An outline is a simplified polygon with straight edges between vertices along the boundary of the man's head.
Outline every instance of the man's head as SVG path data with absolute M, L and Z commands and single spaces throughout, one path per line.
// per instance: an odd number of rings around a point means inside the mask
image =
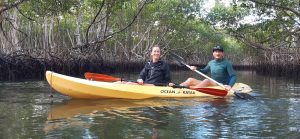
M 215 51 L 219 51 L 223 52 L 224 50 L 222 46 L 218 45 L 217 45 L 213 47 L 213 53 Z
M 218 45 L 216 46 L 214 46 L 213 49 L 213 57 L 217 60 L 222 59 L 224 56 L 224 50 L 222 46 Z

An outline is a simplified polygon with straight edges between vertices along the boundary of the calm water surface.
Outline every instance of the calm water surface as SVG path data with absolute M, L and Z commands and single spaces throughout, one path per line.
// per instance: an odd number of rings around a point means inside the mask
M 169 139 L 190 139 L 215 138 L 300 138 L 300 82 L 288 79 L 262 76 L 250 71 L 239 71 L 238 81 L 249 85 L 255 90 L 251 95 L 256 96 L 255 100 L 248 101 L 234 98 L 220 98 L 164 99 L 130 100 L 116 99 L 94 100 L 73 100 L 65 96 L 60 95 L 54 92 L 45 81 L 5 82 L 0 83 L 0 138 L 6 139 L 27 138 L 69 138 L 74 139 L 78 138 L 91 139 L 119 139 L 123 138 L 134 139 L 148 139 L 152 138 Z M 198 77 L 200 76 L 189 71 L 181 72 L 173 72 L 172 77 L 175 82 L 181 82 L 189 76 Z M 136 79 L 136 74 L 130 74 L 126 75 L 114 75 L 124 77 L 128 79 Z M 48 97 L 53 94 L 53 98 Z

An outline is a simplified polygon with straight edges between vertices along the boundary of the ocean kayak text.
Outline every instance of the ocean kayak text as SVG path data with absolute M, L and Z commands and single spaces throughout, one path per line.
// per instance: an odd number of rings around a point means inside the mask
M 161 90 L 160 93 L 167 93 L 180 94 L 181 92 L 181 91 L 169 90 Z M 182 91 L 183 95 L 184 94 L 195 94 L 195 91 Z

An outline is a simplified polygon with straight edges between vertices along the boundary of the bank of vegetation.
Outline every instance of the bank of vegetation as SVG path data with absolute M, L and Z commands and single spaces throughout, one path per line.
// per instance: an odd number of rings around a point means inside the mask
M 211 48 L 216 45 L 221 45 L 225 47 L 226 57 L 231 60 L 237 69 L 252 69 L 262 74 L 283 75 L 291 75 L 299 78 L 300 52 L 300 14 L 299 9 L 300 2 L 295 0 L 280 0 L 276 1 L 266 0 L 238 0 L 228 3 L 216 2 L 214 7 L 207 7 L 209 0 L 200 0 L 196 1 L 190 0 L 185 1 L 177 0 L 67 0 L 51 1 L 29 0 L 11 0 L 0 2 L 0 80 L 12 80 L 28 78 L 43 78 L 45 70 L 51 70 L 65 74 L 77 76 L 82 75 L 85 71 L 106 72 L 140 70 L 144 62 L 148 60 L 149 50 L 154 44 L 159 44 L 162 48 L 163 58 L 167 59 L 171 64 L 175 64 L 168 58 L 168 54 L 172 51 L 184 57 L 189 64 L 204 64 L 211 59 Z

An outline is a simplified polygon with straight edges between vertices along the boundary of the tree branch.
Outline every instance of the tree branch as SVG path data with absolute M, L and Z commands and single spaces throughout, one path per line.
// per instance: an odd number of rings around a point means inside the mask
M 20 41 L 16 43 L 19 43 L 25 40 L 28 36 L 27 34 L 20 29 L 14 26 L 14 24 L 10 21 L 12 20 L 7 20 L 8 22 L 12 27 L 12 28 L 25 35 L 23 39 Z M 2 30 L 2 29 L 1 28 L 1 30 Z
M 283 11 L 291 20 L 295 22 L 299 25 L 300 25 L 300 22 L 296 20 L 295 19 L 295 18 L 291 16 L 291 15 L 286 12 L 288 11 Z
M 138 16 L 139 15 L 146 4 L 146 2 L 144 2 L 142 6 L 139 10 L 137 14 L 136 14 L 132 20 L 127 26 L 120 30 L 110 34 L 108 36 L 104 36 L 104 39 L 102 40 L 96 41 L 93 43 L 100 43 L 108 40 L 114 36 L 116 34 L 122 32 L 132 25 Z
M 262 2 L 259 0 L 249 0 L 251 1 L 258 4 L 269 6 L 278 8 L 290 11 L 297 15 L 299 18 L 300 16 L 300 12 L 296 10 L 289 7 L 285 7 L 280 5 L 278 5 L 271 3 L 266 3 Z
M 16 6 L 17 11 L 24 17 L 28 19 L 28 20 L 35 21 L 35 20 L 27 16 L 20 10 L 18 6 Z
M 273 48 L 268 47 L 264 47 L 264 45 L 260 43 L 256 43 L 250 40 L 248 36 L 247 38 L 244 34 L 242 34 L 237 31 L 231 31 L 234 32 L 234 37 L 236 38 L 248 46 L 249 46 L 256 49 L 260 49 L 264 51 L 269 51 Z
M 124 31 L 125 30 L 132 25 L 138 16 L 141 12 L 144 7 L 147 3 L 147 0 L 146 0 L 138 11 L 137 13 L 132 20 L 127 26 L 123 28 L 118 31 L 112 33 L 108 35 L 105 35 L 103 39 L 99 40 L 98 40 L 91 42 L 86 41 L 86 43 L 84 45 L 73 48 L 74 49 L 82 48 L 80 49 L 82 49 L 87 47 L 91 45 L 93 45 L 104 42 L 112 38 L 114 35 Z M 96 16 L 93 21 L 92 23 L 94 23 L 96 21 L 96 17 L 98 16 Z M 99 14 L 100 9 L 98 12 Z
M 0 5 L 0 14 L 5 11 L 10 9 L 16 7 L 22 3 L 26 1 L 29 1 L 27 0 L 18 0 L 20 1 L 16 1 L 15 3 L 9 5 L 7 4 Z
M 89 36 L 89 31 L 91 27 L 96 21 L 97 18 L 100 14 L 104 6 L 105 2 L 105 0 L 103 0 L 102 4 L 101 4 L 100 8 L 97 13 L 96 15 L 88 27 L 87 31 L 86 32 L 86 44 L 89 44 L 89 38 L 88 40 Z

